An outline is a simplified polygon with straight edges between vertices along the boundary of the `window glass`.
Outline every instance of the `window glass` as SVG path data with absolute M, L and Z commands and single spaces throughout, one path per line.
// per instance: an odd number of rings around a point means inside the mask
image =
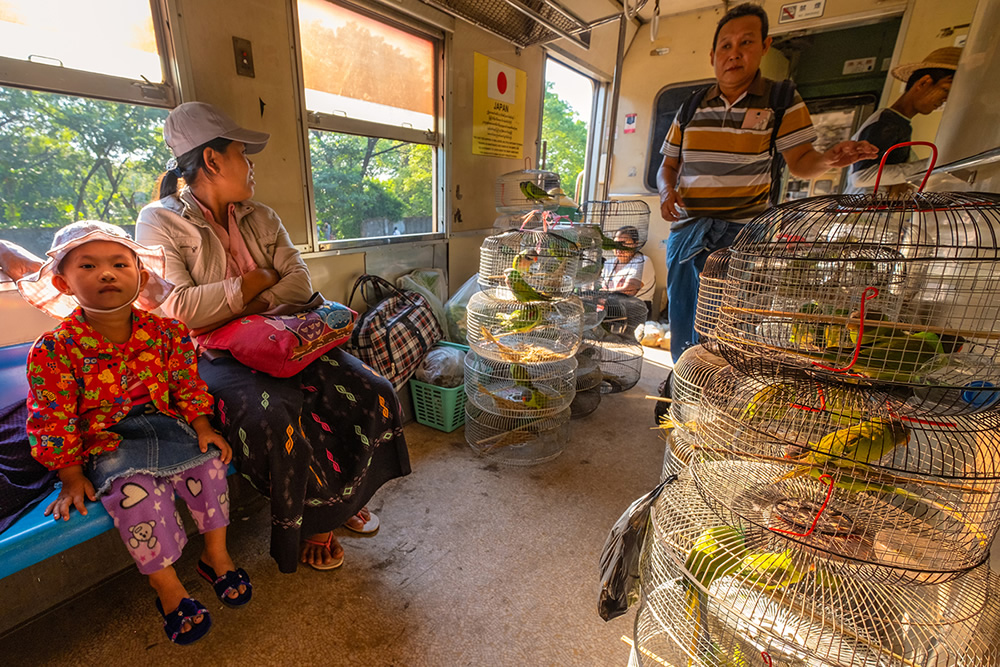
M 153 187 L 170 154 L 162 139 L 162 129 L 167 110 L 129 104 L 31 91 L 0 86 L 0 226 L 0 236 L 41 255 L 49 248 L 54 230 L 77 220 L 98 219 L 132 229 L 139 210 L 150 200 Z
M 299 0 L 298 7 L 306 104 L 310 111 L 344 116 L 384 124 L 427 130 L 435 130 L 435 46 L 433 41 L 323 0 Z
M 165 81 L 157 46 L 149 0 L 94 0 L 86 2 L 73 2 L 65 0 L 0 0 L 0 56 L 137 80 L 145 79 L 157 83 Z
M 707 87 L 710 83 L 691 83 L 675 85 L 661 90 L 654 103 L 654 122 L 646 174 L 646 186 L 653 191 L 657 190 L 656 177 L 664 156 L 660 152 L 669 129 L 677 113 L 684 102 L 694 91 Z
M 309 133 L 316 216 L 318 220 L 318 235 L 320 242 L 434 232 L 433 179 L 433 147 L 389 139 L 313 130 Z
M 546 169 L 557 173 L 560 177 L 561 189 L 577 203 L 581 203 L 582 193 L 577 185 L 582 182 L 582 176 L 587 156 L 588 134 L 594 95 L 594 83 L 592 79 L 550 58 L 546 62 L 546 86 L 544 100 L 542 128 L 542 139 L 545 143 Z

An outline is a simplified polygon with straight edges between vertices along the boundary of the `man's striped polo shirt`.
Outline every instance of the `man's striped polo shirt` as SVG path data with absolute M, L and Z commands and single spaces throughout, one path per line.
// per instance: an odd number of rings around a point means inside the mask
M 680 158 L 680 168 L 676 188 L 685 205 L 686 217 L 673 227 L 681 226 L 691 217 L 709 217 L 744 223 L 766 210 L 771 186 L 771 155 L 769 150 L 774 118 L 769 106 L 770 89 L 774 82 L 762 77 L 759 71 L 748 89 L 731 107 L 722 95 L 717 83 L 708 90 L 687 127 L 682 131 L 675 117 L 660 152 L 668 158 Z M 804 144 L 810 144 L 818 137 L 807 108 L 796 90 L 792 104 L 784 113 L 776 140 L 777 151 L 783 152 Z

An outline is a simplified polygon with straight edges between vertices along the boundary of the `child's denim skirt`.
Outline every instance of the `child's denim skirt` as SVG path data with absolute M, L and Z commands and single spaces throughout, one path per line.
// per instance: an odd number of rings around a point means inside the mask
M 166 477 L 197 466 L 220 455 L 220 450 L 211 444 L 205 453 L 200 451 L 196 432 L 187 423 L 156 411 L 154 403 L 150 402 L 135 407 L 117 424 L 107 429 L 122 436 L 117 450 L 91 456 L 84 471 L 99 496 L 107 492 L 113 480 L 139 473 L 149 474 L 158 477 Z

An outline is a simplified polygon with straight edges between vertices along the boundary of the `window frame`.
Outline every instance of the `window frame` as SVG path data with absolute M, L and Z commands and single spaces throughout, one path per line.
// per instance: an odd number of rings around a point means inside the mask
M 174 67 L 177 60 L 170 31 L 170 23 L 167 17 L 169 0 L 148 0 L 164 81 L 159 83 L 127 78 L 0 56 L 0 85 L 15 87 L 28 90 L 91 98 L 138 105 L 172 109 L 179 103 L 177 92 L 178 73 Z
M 715 83 L 715 79 L 700 79 L 673 83 L 664 86 L 657 92 L 653 99 L 651 116 L 654 121 L 650 124 L 649 133 L 646 141 L 649 151 L 642 184 L 648 192 L 657 193 L 655 178 L 663 159 L 660 151 L 664 140 L 674 119 L 690 93 L 701 88 L 707 87 Z M 666 94 L 676 89 L 688 89 L 688 93 L 672 111 L 671 119 L 663 138 L 657 143 L 657 125 L 660 115 L 659 107 L 661 98 Z M 649 183 L 648 178 L 652 175 L 653 183 Z M 653 160 L 657 161 L 653 169 Z
M 303 156 L 303 173 L 309 225 L 307 246 L 298 248 L 308 256 L 330 254 L 381 246 L 444 240 L 448 238 L 447 161 L 445 147 L 446 106 L 443 93 L 446 81 L 448 33 L 442 29 L 383 7 L 365 6 L 351 0 L 325 0 L 329 3 L 429 40 L 434 44 L 434 127 L 431 131 L 391 125 L 333 114 L 311 111 L 306 106 L 301 34 L 299 23 L 298 0 L 290 0 L 289 6 L 295 52 L 295 63 L 301 124 L 301 148 Z M 434 154 L 432 212 L 436 231 L 430 233 L 320 241 L 318 237 L 318 225 L 309 138 L 312 130 L 386 139 L 431 146 Z

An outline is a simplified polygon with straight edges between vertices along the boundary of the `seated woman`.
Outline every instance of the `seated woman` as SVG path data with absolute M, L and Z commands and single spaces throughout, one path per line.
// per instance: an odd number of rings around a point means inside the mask
M 617 230 L 614 239 L 619 246 L 614 250 L 615 259 L 604 264 L 602 272 L 602 290 L 616 292 L 629 296 L 634 296 L 646 302 L 649 308 L 655 285 L 655 270 L 647 257 L 636 248 L 639 238 L 638 230 L 631 226 L 625 226 Z
M 218 428 L 233 445 L 235 466 L 271 503 L 272 527 L 270 552 L 282 572 L 294 572 L 299 561 L 321 570 L 333 569 L 343 563 L 343 550 L 331 531 L 342 525 L 358 532 L 373 533 L 379 521 L 364 505 L 385 482 L 411 472 L 398 401 L 393 385 L 342 349 L 334 349 L 293 377 L 277 378 L 252 370 L 226 354 L 201 357 L 198 370 L 216 399 Z M 176 286 L 161 308 L 167 315 L 179 319 L 198 334 L 249 314 L 295 312 L 314 299 L 309 271 L 274 210 L 252 199 L 255 184 L 253 162 L 246 156 L 263 150 L 270 135 L 243 129 L 218 109 L 206 103 L 190 102 L 173 109 L 166 120 L 163 137 L 175 156 L 159 183 L 159 200 L 144 207 L 137 218 L 136 237 L 140 243 L 163 246 L 166 256 L 165 277 Z M 178 191 L 179 177 L 186 184 Z

